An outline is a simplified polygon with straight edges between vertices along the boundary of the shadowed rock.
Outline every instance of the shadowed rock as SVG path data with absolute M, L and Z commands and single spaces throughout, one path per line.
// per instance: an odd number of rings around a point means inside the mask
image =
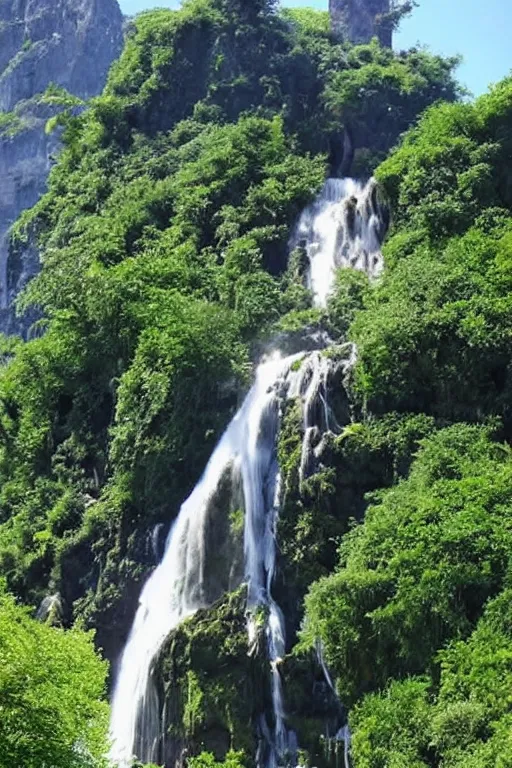
M 386 18 L 391 9 L 389 0 L 329 0 L 329 9 L 333 31 L 341 38 L 355 44 L 368 43 L 373 37 L 377 37 L 383 46 L 392 47 L 392 27 L 386 23 Z

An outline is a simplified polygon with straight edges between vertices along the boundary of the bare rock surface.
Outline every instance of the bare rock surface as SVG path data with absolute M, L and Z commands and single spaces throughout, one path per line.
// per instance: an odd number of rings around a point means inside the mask
M 381 44 L 391 48 L 392 40 L 392 31 L 389 25 L 380 23 L 391 11 L 390 0 L 329 0 L 329 9 L 331 16 L 333 30 L 343 39 L 356 44 L 368 43 L 374 37 L 378 37 Z
M 54 156 L 58 150 L 58 136 L 45 133 L 45 124 L 58 108 L 43 104 L 38 97 L 53 83 L 83 100 L 101 93 L 111 64 L 120 54 L 123 42 L 123 19 L 117 0 L 0 0 L 0 331 L 7 333 L 26 333 L 30 318 L 20 321 L 14 316 L 13 301 L 23 286 L 39 270 L 38 252 L 32 244 L 14 257 L 9 258 L 9 230 L 22 211 L 33 206 L 44 192 Z

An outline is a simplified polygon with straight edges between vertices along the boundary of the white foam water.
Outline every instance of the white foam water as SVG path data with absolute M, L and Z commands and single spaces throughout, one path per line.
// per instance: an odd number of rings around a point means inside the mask
M 278 664 L 285 654 L 284 616 L 271 595 L 276 562 L 276 530 L 279 508 L 279 472 L 276 454 L 276 446 L 282 403 L 290 396 L 301 396 L 310 409 L 315 392 L 319 394 L 322 377 L 317 374 L 317 368 L 324 372 L 328 359 L 314 352 L 312 356 L 295 355 L 282 359 L 278 355 L 258 367 L 254 385 L 217 446 L 200 481 L 182 507 L 169 536 L 164 557 L 145 585 L 132 631 L 123 655 L 114 695 L 111 728 L 113 739 L 111 758 L 120 765 L 129 765 L 134 755 L 144 762 L 157 761 L 160 729 L 160 713 L 156 691 L 152 678 L 152 665 L 166 637 L 186 618 L 208 604 L 206 597 L 204 546 L 211 502 L 228 467 L 237 467 L 242 480 L 245 518 L 245 579 L 247 583 L 249 616 L 259 607 L 264 607 L 268 618 L 266 630 L 271 671 L 275 726 L 272 750 L 277 756 L 287 748 L 287 733 Z M 254 636 L 254 629 L 249 626 L 249 636 Z M 298 370 L 292 370 L 298 362 Z
M 291 243 L 292 247 L 304 246 L 309 260 L 308 285 L 314 294 L 316 306 L 325 307 L 334 283 L 336 271 L 341 268 L 351 268 L 363 271 L 372 279 L 381 273 L 383 266 L 381 247 L 385 232 L 384 215 L 378 200 L 376 183 L 373 178 L 365 184 L 351 178 L 327 180 L 322 192 L 312 205 L 305 209 L 300 219 Z

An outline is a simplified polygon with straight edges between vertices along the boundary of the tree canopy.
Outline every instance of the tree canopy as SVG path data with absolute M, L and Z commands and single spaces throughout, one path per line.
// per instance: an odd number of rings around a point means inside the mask
M 108 706 L 104 698 L 107 666 L 95 653 L 92 636 L 77 629 L 66 631 L 46 625 L 31 618 L 27 609 L 18 605 L 2 586 L 0 594 L 0 763 L 3 768 L 39 768 L 46 766 L 53 768 L 99 768 L 107 765 L 103 758 L 106 752 L 105 732 L 108 716 Z

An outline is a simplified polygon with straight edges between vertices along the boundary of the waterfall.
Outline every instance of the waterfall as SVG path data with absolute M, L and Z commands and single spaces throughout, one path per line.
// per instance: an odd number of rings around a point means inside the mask
M 35 617 L 38 621 L 45 622 L 49 621 L 51 622 L 56 621 L 60 622 L 63 610 L 62 601 L 60 593 L 57 593 L 53 595 L 45 597 L 40 604 Z
M 113 697 L 111 727 L 112 742 L 111 757 L 121 768 L 128 768 L 134 755 L 143 762 L 158 762 L 161 732 L 160 704 L 153 675 L 154 663 L 166 638 L 183 620 L 221 596 L 222 585 L 211 586 L 208 569 L 207 532 L 213 509 L 218 506 L 219 488 L 229 481 L 232 495 L 240 494 L 245 516 L 244 543 L 245 581 L 247 585 L 249 650 L 257 640 L 257 615 L 263 610 L 273 706 L 270 721 L 261 713 L 259 763 L 266 768 L 276 768 L 285 755 L 294 756 L 296 737 L 287 727 L 279 664 L 286 653 L 285 619 L 272 594 L 277 552 L 276 533 L 281 500 L 277 445 L 282 412 L 287 400 L 299 398 L 303 406 L 304 436 L 300 474 L 301 482 L 315 471 L 315 451 L 323 434 L 335 427 L 327 399 L 327 383 L 336 363 L 319 351 L 282 357 L 278 352 L 257 367 L 254 384 L 215 449 L 198 484 L 182 506 L 167 539 L 164 557 L 143 588 L 135 621 L 123 653 Z M 317 201 L 303 213 L 291 245 L 305 247 L 310 263 L 308 279 L 316 305 L 324 307 L 333 285 L 336 267 L 351 266 L 377 275 L 381 265 L 382 226 L 373 180 L 365 186 L 354 181 L 330 179 Z M 355 360 L 352 348 L 343 366 L 348 370 Z
M 348 723 L 338 729 L 332 740 L 327 733 L 328 742 L 334 741 L 337 745 L 342 741 L 344 745 L 343 753 L 344 759 L 344 768 L 350 768 L 349 754 L 351 738 L 351 732 Z M 329 670 L 325 661 L 323 647 L 321 641 L 317 639 L 316 648 L 316 653 L 318 662 L 322 670 L 325 680 L 335 699 L 338 703 L 340 707 L 342 706 L 337 693 Z
M 339 179 L 332 178 L 327 181 L 322 192 L 315 202 L 303 212 L 291 242 L 291 247 L 305 247 L 309 262 L 308 286 L 313 292 L 317 306 L 325 307 L 334 282 L 336 270 L 348 267 L 366 272 L 371 277 L 376 277 L 382 272 L 383 262 L 380 250 L 387 227 L 386 215 L 378 200 L 377 185 L 373 178 L 366 185 L 351 178 Z

